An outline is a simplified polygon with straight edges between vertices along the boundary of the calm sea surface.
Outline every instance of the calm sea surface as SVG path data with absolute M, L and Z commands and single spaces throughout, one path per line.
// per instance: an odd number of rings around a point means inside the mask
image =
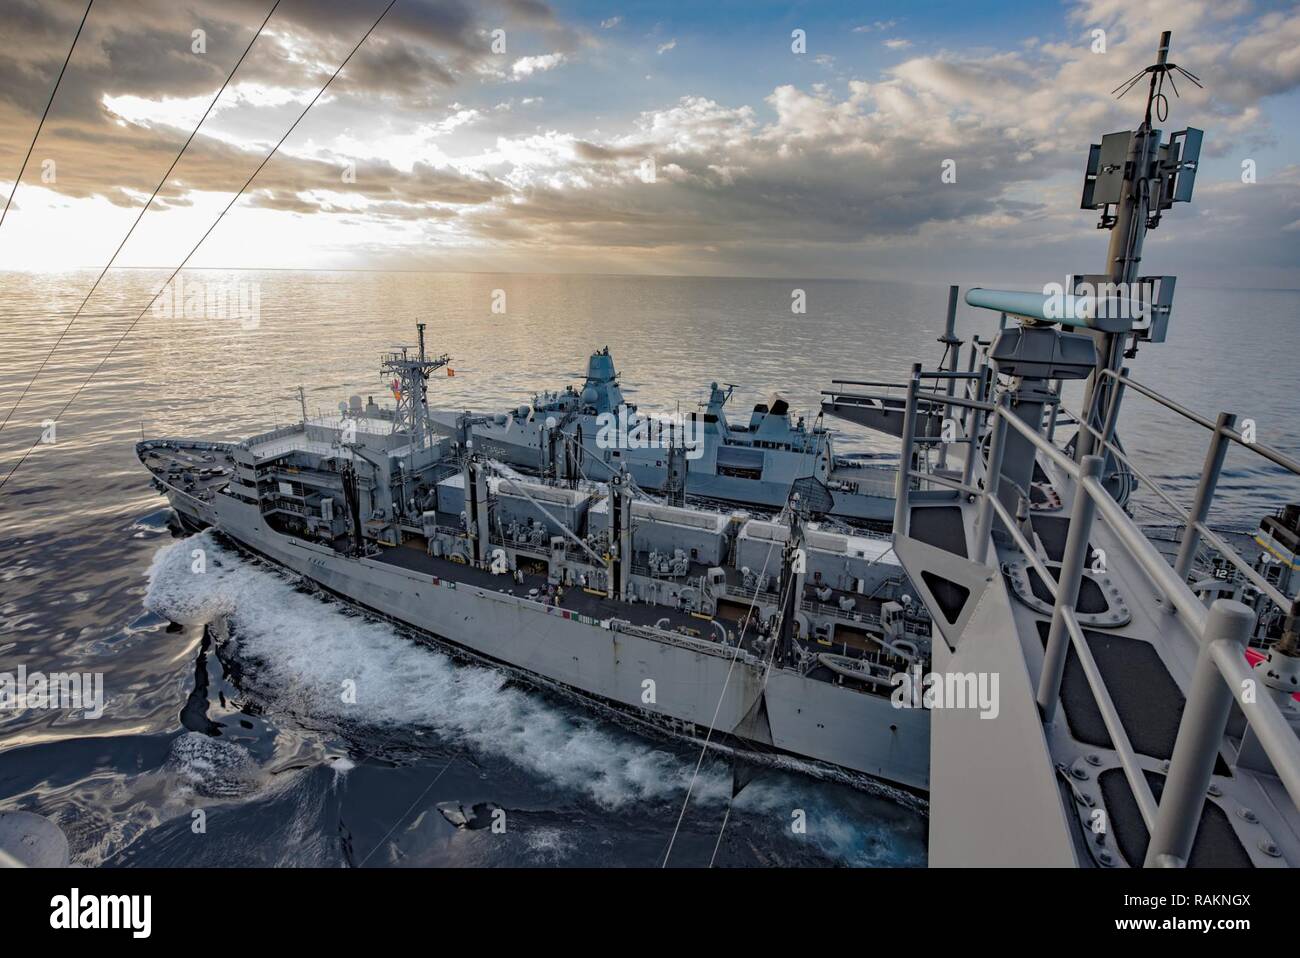
M 298 383 L 312 409 L 331 409 L 352 393 L 386 398 L 376 359 L 389 346 L 414 341 L 414 322 L 426 322 L 430 350 L 450 353 L 456 376 L 434 380 L 430 401 L 435 407 L 506 408 L 579 379 L 590 351 L 609 345 L 631 398 L 647 410 L 692 409 L 713 381 L 736 383 L 736 414 L 777 389 L 810 418 L 831 378 L 902 380 L 913 361 L 936 362 L 947 288 L 892 283 L 464 274 L 189 271 L 185 285 L 256 306 L 256 317 L 204 318 L 178 307 L 147 312 L 29 460 L 0 492 L 0 669 L 104 672 L 106 714 L 94 721 L 55 711 L 0 712 L 0 806 L 49 814 L 68 831 L 76 860 L 87 864 L 644 865 L 662 860 L 699 752 L 639 736 L 479 667 L 466 666 L 207 543 L 220 563 L 211 577 L 176 576 L 179 545 L 131 447 L 142 433 L 233 439 L 299 418 Z M 764 773 L 740 795 L 718 846 L 731 778 L 725 764 L 705 761 L 672 853 L 676 865 L 722 864 L 922 864 L 925 818 L 892 800 L 794 774 Z M 1180 289 L 1169 343 L 1145 347 L 1132 364 L 1133 376 L 1212 418 L 1220 409 L 1253 419 L 1259 440 L 1300 455 L 1295 387 L 1300 369 L 1300 292 Z M 131 323 L 166 274 L 127 270 L 107 280 L 0 436 L 1 476 L 22 455 Z M 78 274 L 0 274 L 0 417 L 7 413 L 95 277 Z M 1120 426 L 1136 461 L 1187 503 L 1204 455 L 1204 433 L 1139 397 L 1132 397 Z M 1300 492 L 1287 475 L 1234 449 L 1213 518 L 1221 527 L 1248 528 Z M 435 808 L 449 802 L 506 809 L 507 832 L 455 829 Z M 840 450 L 891 452 L 889 441 L 847 431 Z M 994 326 L 963 306 L 958 335 L 990 334 Z M 362 676 L 357 704 L 339 701 L 340 677 Z M 806 291 L 807 314 L 790 313 L 795 287 Z M 789 828 L 797 808 L 807 816 L 806 836 Z

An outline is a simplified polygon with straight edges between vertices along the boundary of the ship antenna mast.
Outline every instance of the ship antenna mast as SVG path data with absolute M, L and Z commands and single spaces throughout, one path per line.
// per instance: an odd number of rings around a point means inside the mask
M 1124 359 L 1135 355 L 1139 341 L 1158 343 L 1164 341 L 1171 311 L 1175 281 L 1173 276 L 1138 276 L 1146 233 L 1159 225 L 1164 211 L 1191 200 L 1203 134 L 1201 130 L 1190 127 L 1173 134 L 1163 143 L 1161 131 L 1152 127 L 1152 118 L 1161 123 L 1168 117 L 1168 101 L 1163 91 L 1166 80 L 1177 97 L 1175 73 L 1202 89 L 1201 79 L 1169 59 L 1171 31 L 1162 32 L 1156 62 L 1130 77 L 1111 92 L 1121 98 L 1149 74 L 1149 82 L 1143 120 L 1137 130 L 1108 134 L 1090 147 L 1081 208 L 1102 211 L 1098 228 L 1110 231 L 1106 267 L 1102 273 L 1074 277 L 1075 293 L 1107 289 L 1142 307 L 1141 322 L 1128 331 L 1096 333 L 1099 363 L 1089 378 L 1084 415 L 1097 428 L 1118 410 L 1121 393 L 1110 377 L 1119 374 Z M 1080 458 L 1092 451 L 1092 434 L 1084 428 L 1076 442 L 1075 455 Z
M 398 347 L 381 358 L 381 376 L 392 379 L 390 384 L 396 403 L 396 428 L 407 433 L 414 449 L 425 449 L 429 432 L 428 423 L 427 384 L 431 372 L 448 364 L 450 357 L 446 354 L 431 358 L 426 354 L 425 337 L 426 323 L 417 323 L 418 343 L 418 356 L 410 357 L 407 347 Z
M 1146 74 L 1151 74 L 1147 98 L 1143 127 L 1149 131 L 1154 107 L 1157 120 L 1162 122 L 1167 118 L 1168 102 L 1163 92 L 1163 87 L 1166 77 L 1175 96 L 1179 96 L 1176 84 L 1173 78 L 1174 73 L 1181 75 L 1199 88 L 1204 88 L 1200 78 L 1177 64 L 1168 62 L 1171 37 L 1171 31 L 1164 31 L 1161 36 L 1156 63 L 1139 72 L 1111 91 L 1120 98 L 1127 94 Z

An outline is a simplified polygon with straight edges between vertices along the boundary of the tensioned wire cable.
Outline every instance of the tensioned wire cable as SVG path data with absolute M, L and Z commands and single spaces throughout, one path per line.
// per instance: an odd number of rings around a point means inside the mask
M 211 225 L 132 322 L 63 406 L 52 421 L 57 422 L 99 372 L 161 294 L 170 284 L 282 145 L 312 107 L 325 92 L 395 4 L 398 0 L 391 0 L 379 16 L 356 44 L 275 145 L 249 177 Z M 0 483 L 1 490 L 41 443 L 42 437 L 38 437 Z
M 748 612 L 725 676 L 719 698 L 683 801 L 683 804 L 668 844 L 660 867 L 667 868 L 673 847 L 681 826 L 696 782 L 713 733 L 715 728 L 735 664 L 743 648 L 744 635 L 753 619 L 759 591 L 758 587 L 766 576 L 766 571 L 775 548 L 770 548 L 765 559 Z M 779 609 L 784 609 L 787 594 L 778 593 Z M 796 577 L 792 576 L 786 584 L 787 589 L 792 588 Z M 774 637 L 773 648 L 777 644 Z
M 2 225 L 9 209 L 16 191 L 38 139 L 74 50 L 94 1 L 90 0 L 84 13 L 64 62 L 60 70 L 28 150 L 5 205 L 3 212 L 0 212 L 0 225 Z
M 93 295 L 156 197 L 169 178 L 206 119 L 229 84 L 281 1 L 275 0 L 274 4 L 230 72 L 176 156 L 160 180 L 128 231 L 99 275 L 70 320 L 65 326 L 0 424 L 0 433 L 5 428 L 73 325 L 81 315 Z

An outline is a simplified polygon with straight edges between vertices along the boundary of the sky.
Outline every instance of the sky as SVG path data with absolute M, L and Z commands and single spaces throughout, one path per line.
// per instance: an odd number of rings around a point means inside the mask
M 1102 269 L 1106 241 L 1078 201 L 1088 144 L 1141 120 L 1143 86 L 1118 101 L 1111 90 L 1153 60 L 1160 30 L 1173 30 L 1172 59 L 1202 78 L 1204 90 L 1179 81 L 1165 133 L 1196 125 L 1207 132 L 1193 203 L 1174 208 L 1149 240 L 1143 270 L 1202 285 L 1300 287 L 1300 9 L 1294 4 L 1215 0 L 822 3 L 492 0 L 400 0 L 189 262 L 194 266 L 234 268 L 342 268 L 805 277 L 1037 284 Z M 267 13 L 273 0 L 96 0 L 0 232 L 0 269 L 103 268 Z M 121 267 L 174 267 L 185 256 L 382 10 L 387 0 L 283 0 L 116 262 Z M 86 5 L 78 0 L 0 0 L 0 186 L 8 196 Z

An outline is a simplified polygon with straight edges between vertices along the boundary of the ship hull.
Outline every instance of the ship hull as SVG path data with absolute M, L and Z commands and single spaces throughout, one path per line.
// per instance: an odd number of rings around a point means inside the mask
M 281 534 L 266 524 L 256 506 L 218 495 L 210 504 L 168 488 L 171 505 L 190 526 L 213 527 L 247 549 L 353 603 L 537 681 L 621 711 L 636 721 L 691 738 L 724 738 L 761 754 L 793 756 L 923 793 L 928 787 L 929 712 L 919 709 L 896 709 L 888 699 L 787 671 L 733 659 L 734 650 L 698 640 L 664 641 L 577 618 L 525 598 L 443 580 L 376 559 L 343 556 L 324 546 Z

